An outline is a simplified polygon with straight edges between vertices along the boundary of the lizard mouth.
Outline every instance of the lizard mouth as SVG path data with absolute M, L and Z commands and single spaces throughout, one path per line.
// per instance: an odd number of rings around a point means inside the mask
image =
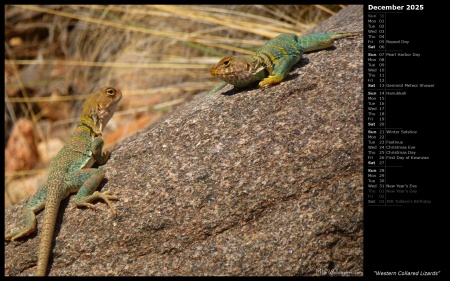
M 233 72 L 227 73 L 223 76 L 219 77 L 223 80 L 231 84 L 238 82 L 241 83 L 245 83 L 257 81 L 258 79 L 255 75 L 255 73 L 251 71 L 240 71 L 238 72 Z
M 251 81 L 253 74 L 251 71 L 245 70 L 240 70 L 238 71 L 230 69 L 221 69 L 221 71 L 217 71 L 217 68 L 213 67 L 210 71 L 211 75 L 219 78 L 226 82 L 241 81 Z

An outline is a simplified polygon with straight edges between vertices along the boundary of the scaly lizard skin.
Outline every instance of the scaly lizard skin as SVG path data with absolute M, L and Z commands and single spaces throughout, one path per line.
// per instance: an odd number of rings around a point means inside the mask
M 70 194 L 77 192 L 75 203 L 78 207 L 84 206 L 95 209 L 91 202 L 98 199 L 105 200 L 114 215 L 117 214 L 109 200 L 118 200 L 118 197 L 109 193 L 95 191 L 105 176 L 104 170 L 91 168 L 94 162 L 102 165 L 109 159 L 110 151 L 102 152 L 103 143 L 102 132 L 104 128 L 113 115 L 122 96 L 121 91 L 110 87 L 105 87 L 91 95 L 84 105 L 81 120 L 71 136 L 63 147 L 51 162 L 49 167 L 47 183 L 39 188 L 22 209 L 25 226 L 6 235 L 4 239 L 13 241 L 19 238 L 33 233 L 36 229 L 36 220 L 35 213 L 45 207 L 43 230 L 39 247 L 39 253 L 37 269 L 37 275 L 42 276 L 46 274 L 49 257 L 51 250 L 55 225 L 60 202 Z
M 333 46 L 334 39 L 351 36 L 361 33 L 361 32 L 338 32 L 334 33 L 329 33 L 313 34 L 301 37 L 291 33 L 282 34 L 270 40 L 257 51 L 255 55 L 228 56 L 222 59 L 210 69 L 210 74 L 224 80 L 209 93 L 214 93 L 221 89 L 229 83 L 239 88 L 248 86 L 259 81 L 259 87 L 265 87 L 279 83 L 283 80 L 292 67 L 302 58 L 303 53 L 327 48 Z

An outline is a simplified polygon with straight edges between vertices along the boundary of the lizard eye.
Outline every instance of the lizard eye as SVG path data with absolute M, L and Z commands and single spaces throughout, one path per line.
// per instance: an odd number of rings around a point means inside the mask
M 107 89 L 106 93 L 109 95 L 111 95 L 111 96 L 115 94 L 115 90 L 112 88 L 108 88 L 110 89 Z
M 227 67 L 230 65 L 230 60 L 225 60 L 223 63 L 224 66 Z

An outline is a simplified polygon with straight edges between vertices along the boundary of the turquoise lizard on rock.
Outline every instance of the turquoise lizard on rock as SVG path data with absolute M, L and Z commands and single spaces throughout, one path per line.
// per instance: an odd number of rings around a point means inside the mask
M 117 214 L 109 200 L 118 200 L 117 196 L 111 194 L 107 191 L 103 192 L 95 191 L 105 176 L 104 170 L 91 168 L 94 162 L 100 165 L 105 164 L 110 155 L 109 151 L 102 152 L 103 144 L 102 131 L 113 115 L 122 96 L 121 91 L 110 87 L 104 87 L 91 95 L 84 105 L 81 120 L 71 136 L 66 143 L 51 162 L 49 167 L 47 183 L 38 188 L 36 192 L 23 207 L 23 218 L 26 226 L 6 235 L 4 239 L 13 241 L 19 238 L 33 233 L 36 229 L 36 220 L 35 213 L 45 207 L 44 219 L 38 257 L 37 275 L 45 275 L 51 250 L 56 219 L 61 201 L 71 193 L 77 192 L 75 203 L 78 207 L 84 206 L 95 209 L 91 202 L 98 199 L 105 200 L 114 215 Z
M 259 87 L 265 87 L 279 83 L 283 80 L 292 67 L 302 58 L 303 53 L 317 50 L 321 50 L 333 46 L 334 39 L 356 35 L 362 32 L 334 32 L 328 33 L 313 34 L 300 37 L 295 34 L 289 33 L 279 35 L 269 41 L 258 50 L 255 55 L 228 56 L 222 59 L 210 69 L 210 74 L 223 80 L 220 84 L 213 89 L 210 94 L 214 93 L 221 89 L 229 83 L 239 88 L 248 86 L 259 81 Z

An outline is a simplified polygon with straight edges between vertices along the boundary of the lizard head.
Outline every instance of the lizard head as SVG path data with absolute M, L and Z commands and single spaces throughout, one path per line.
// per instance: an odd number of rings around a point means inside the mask
M 222 59 L 217 63 L 211 67 L 210 72 L 211 75 L 217 77 L 226 82 L 233 85 L 237 86 L 244 85 L 261 80 L 258 74 L 262 71 L 264 71 L 264 67 L 255 56 L 247 55 L 241 56 L 229 56 Z
M 83 111 L 83 115 L 91 117 L 99 131 L 102 132 L 106 125 L 112 117 L 116 109 L 118 103 L 122 97 L 121 90 L 110 87 L 103 87 L 94 94 L 88 99 L 84 105 Z

